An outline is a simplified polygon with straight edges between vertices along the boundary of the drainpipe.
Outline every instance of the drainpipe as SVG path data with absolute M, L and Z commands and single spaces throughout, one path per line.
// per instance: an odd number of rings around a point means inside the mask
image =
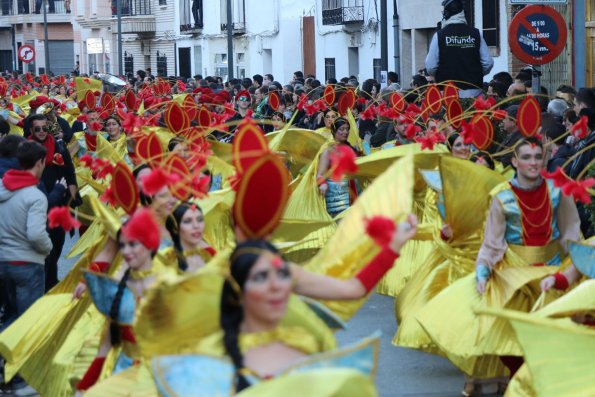
M 395 71 L 399 77 L 399 80 L 402 81 L 401 70 L 400 44 L 400 25 L 399 20 L 397 0 L 393 0 L 393 21 L 394 43 L 394 67 Z

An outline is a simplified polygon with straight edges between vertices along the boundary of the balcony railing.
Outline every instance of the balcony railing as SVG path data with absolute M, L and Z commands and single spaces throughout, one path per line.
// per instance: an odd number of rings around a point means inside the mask
M 123 17 L 130 16 L 142 16 L 151 15 L 151 0 L 121 0 L 121 9 Z M 117 4 L 116 0 L 112 0 L 112 15 L 117 17 Z
M 232 25 L 232 29 L 233 35 L 241 35 L 246 33 L 246 23 L 244 22 L 233 22 Z M 221 27 L 221 31 L 226 31 L 227 29 L 227 24 L 222 22 Z
M 182 5 L 180 11 L 180 31 L 188 33 L 199 32 L 203 27 L 203 22 L 202 15 L 203 11 L 202 6 L 202 1 L 196 2 L 189 0 L 185 0 Z M 193 4 L 196 4 L 195 9 L 193 9 Z
M 364 12 L 362 2 L 362 0 L 322 0 L 322 15 L 323 25 L 335 25 L 360 23 L 364 22 Z
M 0 8 L 2 17 L 3 16 L 37 14 L 43 14 L 42 8 L 36 9 L 36 0 L 0 0 Z M 70 13 L 70 7 L 66 8 L 66 1 L 62 0 L 45 0 L 46 8 L 48 14 L 66 14 Z

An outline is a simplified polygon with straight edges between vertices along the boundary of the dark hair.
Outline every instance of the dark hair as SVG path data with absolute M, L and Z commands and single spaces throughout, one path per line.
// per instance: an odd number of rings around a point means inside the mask
M 9 134 L 10 130 L 10 126 L 8 122 L 3 118 L 0 118 L 0 135 L 5 135 Z
M 587 125 L 590 131 L 591 131 L 595 130 L 595 109 L 588 107 L 589 108 L 584 108 L 580 110 L 578 117 L 580 118 L 584 116 L 587 117 Z
M 146 77 L 147 76 L 145 71 L 141 70 L 137 70 L 136 74 L 138 74 L 141 79 L 145 79 Z
M 507 87 L 503 83 L 499 81 L 494 79 L 488 83 L 488 87 L 492 87 L 492 90 L 497 94 L 500 99 L 505 98 L 506 96 Z
M 576 113 L 573 108 L 569 108 L 569 109 L 565 111 L 562 117 L 563 119 L 563 121 L 567 121 L 573 124 L 577 122 L 578 121 L 578 117 L 576 114 Z
M 556 90 L 557 91 L 568 94 L 576 95 L 577 92 L 576 92 L 575 88 L 569 85 L 561 84 L 563 85 L 558 86 Z
M 475 163 L 480 159 L 483 159 L 487 164 L 489 169 L 493 170 L 495 169 L 495 165 L 494 161 L 492 157 L 488 152 L 483 151 L 479 151 L 473 154 L 472 154 L 469 160 Z
M 509 73 L 505 71 L 504 71 L 496 73 L 493 77 L 493 80 L 501 82 L 506 88 L 507 89 L 513 83 L 513 79 L 510 73 Z
M 520 81 L 521 82 L 531 81 L 532 77 L 532 73 L 530 69 L 522 69 L 515 77 L 515 79 Z
M 304 78 L 304 75 L 302 71 L 298 71 L 294 72 L 294 74 L 297 78 L 302 79 Z
M 541 134 L 553 140 L 558 140 L 565 133 L 565 129 L 561 122 L 559 118 L 547 112 L 542 113 L 541 130 Z
M 422 87 L 427 85 L 428 83 L 428 81 L 426 77 L 420 74 L 417 74 L 413 76 L 412 81 L 412 85 L 414 85 L 418 87 Z
M 140 202 L 143 206 L 147 206 L 151 204 L 152 203 L 152 199 L 149 195 L 148 197 L 140 188 L 139 194 L 139 198 Z M 144 163 L 140 164 L 137 168 L 133 169 L 133 176 L 138 180 L 138 176 L 142 170 L 147 169 L 151 169 L 151 167 Z
M 274 80 L 274 78 L 272 74 L 267 74 L 263 75 L 268 78 L 267 79 L 271 82 L 275 81 Z
M 110 309 L 110 341 L 112 346 L 116 346 L 120 345 L 121 341 L 121 331 L 119 326 L 118 321 L 120 306 L 123 294 L 125 290 L 126 284 L 129 278 L 131 271 L 129 267 L 123 275 L 121 280 L 119 281 L 116 293 Z M 119 239 L 120 232 L 118 232 L 118 237 Z
M 391 71 L 387 73 L 387 79 L 392 82 L 396 83 L 399 81 L 399 77 L 397 73 L 395 72 Z
M 454 145 L 455 141 L 460 137 L 460 134 L 458 133 L 453 133 L 447 137 L 446 145 L 449 151 L 452 152 Z
M 278 116 L 279 117 L 281 121 L 286 122 L 287 120 L 284 114 L 280 112 L 276 111 L 277 112 L 273 112 L 271 116 L 271 120 L 274 116 Z
M 172 152 L 177 145 L 185 143 L 185 140 L 182 138 L 178 136 L 174 136 L 176 137 L 171 138 L 169 142 L 168 143 L 168 151 L 171 152 Z
M 261 75 L 257 74 L 253 76 L 253 80 L 257 82 L 259 85 L 260 86 L 262 85 L 263 81 L 263 77 Z
M 327 84 L 335 84 L 337 83 L 337 79 L 335 78 L 331 78 L 333 77 L 327 79 Z
M 32 169 L 39 160 L 45 159 L 47 153 L 47 149 L 39 143 L 32 141 L 27 140 L 20 143 L 18 147 L 16 152 L 16 156 L 22 169 L 24 170 L 28 170 Z
M 520 147 L 528 145 L 540 147 L 543 151 L 543 142 L 535 136 L 530 136 L 532 137 L 521 138 L 514 146 L 514 151 L 515 155 L 518 154 Z
M 348 120 L 342 117 L 338 117 L 333 123 L 330 128 L 333 136 L 334 137 L 339 128 L 346 124 L 349 125 Z
M 165 226 L 171 235 L 178 260 L 178 266 L 180 270 L 185 271 L 187 270 L 188 266 L 186 259 L 183 254 L 183 250 L 180 238 L 180 226 L 183 217 L 186 212 L 193 207 L 197 209 L 204 214 L 201 208 L 196 204 L 188 202 L 181 202 L 174 210 L 171 216 L 167 218 Z
M 250 386 L 240 371 L 244 366 L 243 356 L 239 347 L 239 342 L 240 326 L 244 317 L 244 311 L 242 306 L 240 293 L 234 289 L 234 284 L 227 280 L 224 283 L 221 295 L 220 308 L 220 324 L 224 334 L 224 345 L 227 353 L 230 357 L 236 369 L 236 393 Z M 276 247 L 269 242 L 264 240 L 249 240 L 237 245 L 231 256 L 230 275 L 242 291 L 251 269 L 259 258 L 262 252 L 267 252 L 278 253 Z
M 19 135 L 8 135 L 1 140 L 0 141 L 0 157 L 5 158 L 16 157 L 19 145 L 26 140 L 26 139 Z
M 33 121 L 47 121 L 47 117 L 45 115 L 41 114 L 35 114 L 28 116 L 27 119 L 26 119 L 30 126 L 32 125 Z
M 579 89 L 578 93 L 576 95 L 575 100 L 577 103 L 581 103 L 585 104 L 586 107 L 591 108 L 595 108 L 595 92 L 592 88 L 588 88 L 584 87 Z

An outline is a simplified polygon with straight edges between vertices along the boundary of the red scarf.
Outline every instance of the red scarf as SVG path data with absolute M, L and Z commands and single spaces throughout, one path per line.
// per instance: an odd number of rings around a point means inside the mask
M 37 185 L 39 181 L 34 175 L 27 171 L 17 170 L 12 169 L 7 171 L 2 179 L 3 184 L 9 191 L 13 191 L 27 187 Z
M 96 151 L 97 143 L 97 135 L 91 135 L 85 132 L 84 135 L 87 148 L 88 151 L 94 152 Z
M 37 141 L 39 140 L 34 139 L 33 135 L 29 135 L 29 140 L 32 140 L 40 144 L 46 148 L 47 149 L 46 160 L 46 166 L 51 166 L 49 165 L 53 164 L 55 151 L 55 142 L 54 137 L 50 134 L 49 133 L 45 141 L 43 142 Z

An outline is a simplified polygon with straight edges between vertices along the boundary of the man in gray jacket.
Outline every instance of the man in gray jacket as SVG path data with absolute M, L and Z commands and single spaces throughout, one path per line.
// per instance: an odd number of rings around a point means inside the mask
M 46 196 L 37 186 L 46 164 L 47 149 L 31 140 L 19 144 L 16 155 L 22 170 L 8 170 L 0 182 L 0 213 L 2 217 L 0 224 L 0 280 L 4 286 L 6 302 L 5 320 L 0 330 L 5 329 L 35 302 L 44 292 L 44 262 L 52 247 L 51 241 L 46 229 L 48 204 Z

